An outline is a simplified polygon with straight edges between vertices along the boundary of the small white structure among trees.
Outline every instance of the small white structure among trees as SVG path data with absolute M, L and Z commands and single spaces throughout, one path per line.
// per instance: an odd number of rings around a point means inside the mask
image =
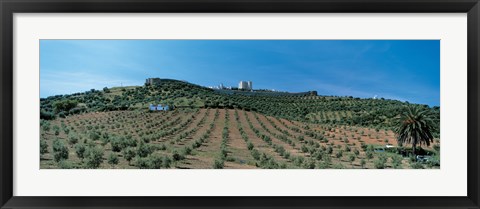
M 167 111 L 171 109 L 170 106 L 166 105 L 160 105 L 162 104 L 156 105 L 150 104 L 149 109 L 151 111 Z

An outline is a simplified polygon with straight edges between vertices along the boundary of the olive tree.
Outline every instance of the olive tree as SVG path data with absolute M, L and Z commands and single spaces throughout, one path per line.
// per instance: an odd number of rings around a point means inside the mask
M 101 147 L 95 146 L 97 147 L 89 147 L 85 152 L 85 162 L 86 168 L 98 168 L 103 161 L 103 157 L 104 153 L 103 149 Z
M 53 147 L 54 159 L 56 162 L 60 162 L 60 161 L 68 159 L 69 155 L 69 152 L 67 146 L 65 146 L 63 142 L 58 139 L 56 139 L 53 143 Z

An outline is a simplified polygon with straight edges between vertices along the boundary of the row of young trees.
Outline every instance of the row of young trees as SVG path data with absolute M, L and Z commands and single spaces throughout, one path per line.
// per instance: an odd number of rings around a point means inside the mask
M 227 93 L 176 80 L 162 80 L 161 84 L 157 85 L 129 88 L 125 88 L 119 93 L 107 88 L 102 91 L 95 90 L 69 95 L 61 95 L 41 99 L 41 118 L 46 119 L 52 119 L 58 116 L 63 117 L 84 112 L 123 110 L 133 109 L 142 107 L 146 109 L 149 103 L 167 102 L 176 105 L 180 104 L 190 106 L 215 108 L 242 109 L 248 111 L 255 111 L 267 115 L 301 121 L 336 124 L 354 125 L 392 129 L 396 127 L 394 118 L 405 111 L 406 106 L 417 106 L 430 114 L 433 122 L 432 133 L 435 138 L 439 136 L 439 107 L 432 108 L 422 105 L 415 105 L 393 100 L 377 99 L 362 99 L 350 97 L 310 96 L 303 96 L 287 95 L 277 96 L 266 93 L 258 94 L 243 94 Z M 319 119 L 311 116 L 323 112 L 348 112 L 349 116 L 332 118 L 324 117 Z
M 167 113 L 164 117 L 170 119 L 145 129 L 141 128 L 135 138 L 131 135 L 113 134 L 109 132 L 103 132 L 99 120 L 93 123 L 87 122 L 82 122 L 84 129 L 69 127 L 62 122 L 60 126 L 51 126 L 49 121 L 42 120 L 42 131 L 48 132 L 53 136 L 58 136 L 61 131 L 67 136 L 66 141 L 55 139 L 52 143 L 52 149 L 48 149 L 48 144 L 43 138 L 40 142 L 40 150 L 42 155 L 49 152 L 60 167 L 71 167 L 68 162 L 69 154 L 69 146 L 74 149 L 84 168 L 96 168 L 105 160 L 113 166 L 118 163 L 121 157 L 128 161 L 130 165 L 142 168 L 150 168 L 167 165 L 158 162 L 162 160 L 176 162 L 181 161 L 194 150 L 198 148 L 209 138 L 209 134 L 203 137 L 187 141 L 187 137 L 195 134 L 200 126 L 205 122 L 210 110 L 204 111 L 204 115 L 199 115 L 199 110 L 194 110 L 187 114 L 181 114 L 183 119 L 179 120 L 179 115 L 173 112 Z M 332 156 L 350 162 L 351 166 L 359 158 L 362 168 L 367 161 L 374 164 L 376 168 L 384 168 L 388 160 L 385 156 L 374 153 L 372 145 L 361 144 L 364 154 L 360 154 L 359 150 L 352 145 L 347 144 L 342 148 L 333 145 L 324 135 L 325 131 L 319 131 L 309 127 L 314 125 L 305 124 L 301 127 L 277 118 L 271 118 L 255 113 L 242 112 L 251 131 L 288 163 L 277 162 L 274 157 L 258 150 L 255 145 L 248 137 L 239 120 L 240 119 L 237 108 L 234 113 L 238 129 L 252 156 L 257 162 L 257 166 L 264 168 L 281 168 L 286 167 L 319 168 L 336 167 L 331 162 Z M 399 126 L 397 132 L 399 143 L 404 144 L 412 144 L 414 154 L 418 145 L 425 145 L 429 146 L 433 139 L 431 132 L 432 122 L 428 115 L 423 109 L 414 106 L 397 118 Z M 230 129 L 230 115 L 226 109 L 222 134 L 222 140 L 218 157 L 213 167 L 220 168 L 224 166 L 224 161 L 228 161 L 235 156 L 229 156 L 228 144 Z M 392 167 L 397 168 L 401 166 L 401 160 L 396 155 L 389 161 Z M 87 130 L 87 139 L 75 133 L 82 130 Z M 163 133 L 157 137 L 154 132 L 148 132 L 152 129 L 157 129 Z M 104 154 L 106 144 L 110 146 L 113 152 Z M 218 117 L 218 109 L 216 109 L 214 121 L 212 121 L 210 131 Z M 152 155 L 157 149 L 172 155 L 158 154 Z M 124 123 L 134 127 L 140 127 L 131 121 Z M 292 154 L 291 150 L 295 150 L 306 155 Z M 117 120 L 123 120 L 126 116 L 118 116 Z M 370 162 L 374 155 L 379 155 L 374 161 Z M 160 144 L 148 144 L 152 141 L 163 143 Z M 105 121 L 114 120 L 110 117 L 105 117 Z M 148 120 L 152 122 L 157 120 L 152 118 Z M 335 129 L 326 127 L 330 131 Z M 175 146 L 181 142 L 182 146 Z M 339 138 L 333 140 L 344 140 Z

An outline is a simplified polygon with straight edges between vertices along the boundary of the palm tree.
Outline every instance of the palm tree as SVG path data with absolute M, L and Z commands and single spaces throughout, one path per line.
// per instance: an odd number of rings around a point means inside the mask
M 412 144 L 412 149 L 414 156 L 416 152 L 416 145 L 419 144 L 420 146 L 425 145 L 429 146 L 433 139 L 432 133 L 433 129 L 433 122 L 428 112 L 428 109 L 424 109 L 417 106 L 409 106 L 406 111 L 402 113 L 399 119 L 397 128 L 395 130 L 397 137 L 397 141 L 400 146 L 406 143 L 408 144 Z

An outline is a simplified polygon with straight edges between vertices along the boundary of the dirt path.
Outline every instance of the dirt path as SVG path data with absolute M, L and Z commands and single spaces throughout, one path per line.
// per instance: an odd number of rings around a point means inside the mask
M 297 142 L 301 144 L 303 142 L 301 142 L 296 138 L 299 136 L 303 136 L 304 138 L 305 139 L 316 140 L 306 135 L 305 134 L 305 129 L 304 131 L 301 127 L 295 126 L 291 126 L 298 128 L 300 131 L 300 133 L 292 130 L 288 127 L 284 125 L 281 121 L 283 121 L 283 120 L 278 118 L 272 117 L 267 117 L 270 118 L 273 123 L 278 127 L 283 130 L 287 130 L 289 134 L 293 136 L 292 139 L 293 140 L 294 140 L 296 144 Z
M 199 131 L 202 126 L 204 126 L 204 124 L 206 122 L 208 110 L 206 109 L 200 109 L 198 113 L 195 116 L 191 123 L 188 124 L 182 131 L 178 131 L 177 134 L 167 137 L 169 138 L 168 142 L 175 148 L 180 148 L 189 143 L 193 138 L 192 136 Z M 186 134 L 185 138 L 181 139 L 177 139 L 177 135 L 178 136 L 182 134 Z M 203 121 L 202 120 L 205 116 L 205 122 L 202 124 L 199 124 Z
M 219 150 L 220 152 L 220 146 L 222 139 L 221 137 L 225 119 L 225 110 L 219 108 L 219 114 L 218 118 L 215 122 L 215 125 L 209 137 L 205 143 L 200 147 L 192 152 L 192 156 L 188 156 L 186 160 L 185 159 L 183 163 L 188 165 L 187 168 L 212 168 L 214 160 L 218 155 Z M 213 117 L 212 120 L 206 122 L 206 124 L 210 124 L 211 121 L 213 121 Z M 213 115 L 215 114 L 210 114 Z
M 193 139 L 189 141 L 193 141 L 200 138 L 210 127 L 209 126 L 210 122 L 214 120 L 215 115 L 214 117 L 215 110 L 210 109 L 206 109 L 206 110 L 208 114 L 207 116 L 204 124 L 199 126 L 199 128 L 195 133 L 188 137 Z M 178 169 L 179 168 L 184 168 L 188 169 L 193 168 L 199 168 L 199 166 L 195 166 L 199 161 L 198 157 L 196 156 L 197 150 L 193 150 L 191 155 L 185 156 L 185 160 L 182 161 L 177 164 Z M 187 146 L 191 143 L 185 143 L 184 147 L 185 146 Z
M 273 148 L 271 147 L 261 139 L 257 137 L 253 131 L 248 124 L 248 122 L 245 116 L 244 111 L 240 111 L 239 114 L 239 120 L 242 125 L 244 130 L 248 136 L 250 140 L 254 145 L 256 149 L 257 149 L 261 152 L 269 155 L 273 157 L 276 161 L 285 163 L 291 167 L 293 167 L 293 164 L 279 155 L 279 154 L 275 152 Z M 249 117 L 252 122 L 256 119 Z
M 163 129 L 168 132 L 166 136 L 161 137 L 158 141 L 163 142 L 168 142 L 173 139 L 175 138 L 175 136 L 187 129 L 189 126 L 195 122 L 195 120 L 199 120 L 198 117 L 199 112 L 195 113 L 189 113 L 185 115 L 181 116 L 180 122 L 176 123 L 173 127 L 169 127 L 168 129 Z M 190 122 L 186 122 L 190 119 L 192 120 Z
M 252 121 L 253 125 L 263 132 L 265 134 L 271 137 L 273 143 L 279 145 L 283 146 L 284 148 L 294 156 L 301 156 L 305 157 L 306 155 L 305 154 L 300 152 L 300 150 L 293 147 L 289 144 L 282 141 L 272 134 L 271 134 L 264 129 L 260 124 L 259 120 L 257 120 L 257 119 L 252 112 L 247 112 L 251 121 Z M 259 117 L 260 121 L 262 121 L 262 122 L 270 132 L 275 133 L 278 131 L 270 125 L 266 119 Z
M 228 149 L 230 153 L 228 155 L 235 158 L 235 162 L 225 162 L 225 168 L 256 168 L 255 161 L 251 155 L 249 150 L 247 148 L 247 144 L 243 139 L 238 129 L 238 126 L 234 114 L 235 110 L 228 110 L 229 118 L 229 139 L 227 145 L 228 145 Z M 239 116 L 240 114 L 242 112 L 239 112 Z

